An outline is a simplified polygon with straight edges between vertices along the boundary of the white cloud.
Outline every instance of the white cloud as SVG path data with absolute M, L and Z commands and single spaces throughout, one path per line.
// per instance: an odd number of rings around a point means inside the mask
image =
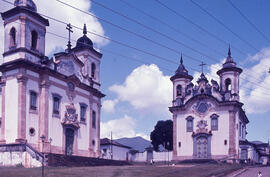
M 115 106 L 118 102 L 118 100 L 116 99 L 112 100 L 104 100 L 102 104 L 102 108 L 105 112 L 110 113 L 114 113 L 115 109 Z
M 135 119 L 127 115 L 126 115 L 122 118 L 111 120 L 110 120 L 107 122 L 101 122 L 101 138 L 106 138 L 104 137 L 110 138 L 111 136 L 111 131 L 113 135 L 113 139 L 116 139 L 126 137 L 130 137 L 141 136 L 144 138 L 148 138 L 149 140 L 149 137 L 143 133 L 136 133 L 135 130 L 136 126 L 136 122 Z
M 82 28 L 84 23 L 86 23 L 88 31 L 92 31 L 100 35 L 104 35 L 104 30 L 101 25 L 97 19 L 91 16 L 75 10 L 58 2 L 54 0 L 35 0 L 37 7 L 39 13 L 49 16 Z M 56 47 L 65 49 L 67 44 L 67 39 L 63 39 L 47 33 L 46 36 L 46 53 L 47 55 L 56 49 Z M 47 29 L 47 31 L 55 33 L 62 36 L 68 37 L 68 33 L 65 25 L 54 21 L 49 19 L 50 25 Z M 65 0 L 64 2 L 85 11 L 89 11 L 91 8 L 91 1 L 87 0 Z M 88 37 L 99 47 L 106 45 L 108 41 L 102 38 L 89 34 L 88 33 Z M 77 39 L 82 36 L 82 30 L 73 29 L 74 33 L 72 33 L 72 39 L 78 40 Z M 12 8 L 14 6 L 1 2 L 0 8 L 1 12 L 6 11 Z M 3 44 L 3 22 L 1 18 L 0 23 L 0 32 L 1 30 L 0 40 Z M 3 53 L 3 46 L 4 45 L 0 45 L 0 53 Z M 72 42 L 73 47 L 76 45 L 75 42 Z
M 112 85 L 109 89 L 117 94 L 120 101 L 126 101 L 130 103 L 135 109 L 140 110 L 144 112 L 158 113 L 158 114 L 162 113 L 166 113 L 168 116 L 168 108 L 171 104 L 172 98 L 172 83 L 170 80 L 170 76 L 164 76 L 163 74 L 155 64 L 149 65 L 143 65 L 133 70 L 131 74 L 127 76 L 125 82 L 121 85 Z
M 219 76 L 216 74 L 218 70 L 222 68 L 222 64 L 224 63 L 226 59 L 224 59 L 219 63 L 213 64 L 209 66 L 208 67 L 209 72 L 206 72 L 204 73 L 208 80 L 210 82 L 212 79 L 216 81 L 219 81 Z M 201 74 L 201 72 L 199 72 L 195 71 L 193 75 L 193 79 L 194 78 L 192 82 L 195 84 L 198 84 L 196 83 Z
M 245 103 L 244 107 L 247 113 L 264 113 L 270 110 L 270 92 L 269 94 L 270 86 L 270 75 L 268 72 L 270 65 L 270 48 L 267 48 L 263 49 L 258 53 L 253 56 L 249 57 L 252 59 L 257 62 L 253 67 L 243 69 L 243 73 L 241 75 L 240 88 L 240 99 Z

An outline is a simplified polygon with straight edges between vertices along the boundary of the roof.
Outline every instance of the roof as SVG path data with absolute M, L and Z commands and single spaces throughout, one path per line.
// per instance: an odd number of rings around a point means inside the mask
M 44 25 L 49 26 L 49 21 L 41 16 L 41 15 L 34 11 L 26 7 L 22 6 L 16 6 L 16 7 L 9 10 L 5 12 L 1 13 L 2 19 L 4 20 L 10 17 L 15 16 L 15 15 L 20 13 L 24 13 L 36 19 L 44 24 Z
M 175 70 L 175 75 L 170 78 L 171 82 L 172 81 L 178 78 L 186 78 L 192 80 L 193 78 L 193 77 L 189 75 L 187 70 L 185 68 L 183 64 L 183 59 L 181 54 L 180 63 L 176 71 Z
M 228 55 L 224 64 L 223 65 L 222 69 L 218 70 L 217 73 L 220 76 L 223 72 L 230 71 L 234 71 L 240 73 L 242 72 L 242 69 L 237 67 L 236 68 L 236 64 L 233 60 L 231 56 L 230 46 L 228 50 Z
M 125 148 L 130 149 L 131 149 L 131 147 L 121 144 L 113 140 L 111 140 L 107 138 L 104 138 L 100 140 L 100 145 L 112 145 Z

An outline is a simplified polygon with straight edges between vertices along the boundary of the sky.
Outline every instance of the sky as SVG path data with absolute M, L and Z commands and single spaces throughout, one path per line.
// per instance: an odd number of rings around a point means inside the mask
M 243 107 L 248 117 L 250 122 L 247 126 L 247 140 L 258 140 L 267 142 L 270 137 L 270 76 L 268 72 L 270 65 L 270 27 L 269 23 L 270 11 L 270 1 L 266 0 L 255 1 L 251 0 L 240 0 L 236 1 L 222 0 L 180 0 L 132 0 L 60 0 L 80 10 L 76 10 L 56 0 L 34 0 L 40 13 L 52 17 L 80 28 L 86 23 L 89 36 L 94 43 L 94 47 L 103 54 L 101 61 L 101 90 L 107 96 L 102 99 L 101 124 L 101 137 L 109 137 L 112 130 L 114 138 L 141 136 L 148 139 L 158 120 L 173 119 L 168 109 L 172 101 L 172 85 L 170 78 L 178 67 L 181 53 L 183 54 L 184 64 L 190 75 L 194 76 L 194 83 L 201 72 L 200 62 L 206 63 L 204 70 L 209 81 L 213 79 L 219 81 L 216 71 L 221 68 L 230 44 L 233 59 L 243 71 L 240 77 L 240 101 L 244 103 Z M 46 55 L 51 56 L 54 52 L 63 51 L 66 47 L 68 34 L 65 24 L 59 23 L 50 19 L 50 25 L 47 29 L 46 42 Z M 77 39 L 82 35 L 83 30 L 73 27 L 72 41 L 74 47 Z M 3 21 L 0 19 L 0 52 L 3 52 Z M 9 10 L 12 6 L 0 0 L 0 12 Z

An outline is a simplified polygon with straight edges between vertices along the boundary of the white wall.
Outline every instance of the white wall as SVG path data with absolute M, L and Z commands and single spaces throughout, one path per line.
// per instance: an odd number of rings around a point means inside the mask
M 40 95 L 39 90 L 39 86 L 38 82 L 37 82 L 30 79 L 27 80 L 26 93 L 26 135 L 27 141 L 28 143 L 37 144 L 39 141 L 39 102 Z M 35 111 L 30 110 L 30 91 L 35 91 L 37 94 L 37 110 Z M 35 129 L 35 133 L 34 136 L 31 136 L 29 132 L 30 127 Z
M 17 130 L 18 124 L 18 83 L 16 78 L 14 78 L 14 79 L 6 81 L 5 94 L 5 135 L 6 143 L 14 143 L 17 138 L 18 132 L 18 128 Z
M 128 156 L 129 149 L 127 148 L 117 146 L 113 145 L 112 148 L 113 156 L 113 160 L 127 160 Z M 101 145 L 100 148 L 102 152 L 103 156 L 103 158 L 107 159 L 111 159 L 111 149 L 110 145 Z M 106 153 L 104 153 L 104 149 L 108 149 L 106 151 Z
M 210 115 L 215 114 L 219 115 L 218 120 L 218 130 L 216 131 L 210 131 L 212 132 L 211 141 L 211 155 L 224 155 L 228 154 L 229 144 L 229 112 L 227 111 L 215 111 L 215 109 L 212 109 L 209 111 L 204 115 L 202 117 L 198 114 L 194 114 L 194 112 L 191 107 L 186 113 L 182 114 L 178 114 L 176 121 L 177 136 L 177 155 L 180 156 L 193 156 L 193 140 L 192 133 L 197 131 L 196 130 L 198 129 L 197 125 L 198 121 L 202 120 L 206 120 L 207 122 L 207 128 L 209 132 L 211 129 L 211 120 Z M 194 117 L 193 122 L 193 132 L 187 132 L 186 129 L 186 124 L 187 120 L 185 119 L 189 116 L 190 116 Z M 227 140 L 227 145 L 224 144 L 224 140 Z M 179 141 L 180 143 L 181 141 L 181 147 L 178 146 Z M 212 107 L 214 106 L 212 103 Z

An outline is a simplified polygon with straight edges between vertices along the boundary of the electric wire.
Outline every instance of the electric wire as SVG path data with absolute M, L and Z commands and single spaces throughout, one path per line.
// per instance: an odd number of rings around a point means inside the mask
M 199 44 L 204 47 L 209 48 L 211 47 L 206 44 L 207 43 L 202 43 L 202 42 L 194 38 L 186 33 L 183 32 L 169 24 L 164 21 L 161 20 L 161 19 L 151 15 L 151 14 L 148 13 L 142 10 L 137 7 L 136 7 L 130 3 L 124 0 L 120 0 L 121 2 L 129 7 L 134 9 L 148 17 L 160 23 L 161 24 L 162 24 L 167 27 L 173 31 L 182 35 L 193 41 L 198 44 Z M 223 52 L 219 51 L 215 49 L 211 48 L 211 50 L 217 54 L 218 54 L 225 57 Z
M 236 37 L 240 40 L 245 44 L 249 46 L 251 48 L 257 52 L 260 52 L 260 50 L 259 50 L 251 44 L 246 40 L 244 39 L 232 30 L 220 20 L 204 8 L 199 4 L 192 0 L 189 1 L 191 2 L 204 12 L 218 23 L 230 32 Z
M 91 34 L 98 36 L 102 38 L 104 38 L 111 41 L 124 46 L 141 52 L 145 54 L 147 54 L 151 56 L 159 58 L 161 60 L 167 61 L 175 64 L 179 64 L 178 63 L 171 60 L 166 59 L 168 58 L 161 57 L 151 53 L 128 45 L 115 40 L 113 40 L 109 38 L 95 33 L 90 31 L 86 31 L 89 32 Z M 38 13 L 41 15 L 45 17 L 53 20 L 60 23 L 67 25 L 68 23 L 62 21 L 49 16 Z M 267 88 L 265 88 L 260 85 L 259 85 L 256 83 L 246 79 L 243 80 L 247 80 L 245 81 L 250 82 L 258 85 L 258 86 L 263 88 L 265 89 Z M 72 25 L 72 27 L 77 28 L 75 29 L 83 30 L 82 28 Z M 3 1 L 13 5 L 14 4 L 5 0 L 1 0 Z M 182 54 L 184 55 L 182 56 L 185 56 L 191 58 L 190 56 Z M 193 69 L 191 70 L 197 71 L 199 70 Z M 221 68 L 217 68 L 215 69 L 219 69 Z M 246 88 L 249 89 L 251 88 Z M 216 76 L 215 78 L 217 78 Z M 241 79 L 243 79 L 242 77 Z
M 259 29 L 255 24 L 250 21 L 252 20 L 248 20 L 250 19 L 245 15 L 244 14 L 235 4 L 232 4 L 234 3 L 230 0 L 228 0 L 229 4 L 245 19 L 250 25 L 251 26 L 265 39 L 268 43 L 270 43 L 270 39 L 260 30 Z
M 228 42 L 224 40 L 216 35 L 210 32 L 206 29 L 197 24 L 185 16 L 181 14 L 177 11 L 171 8 L 165 4 L 161 2 L 158 0 L 153 0 L 156 2 L 161 6 L 168 10 L 177 16 L 179 16 L 180 17 L 194 26 L 199 29 L 213 38 L 219 41 L 225 45 L 227 46 L 231 45 L 230 46 L 233 48 L 239 53 L 240 53 L 245 56 L 246 56 L 246 54 L 236 47 L 232 45 Z

